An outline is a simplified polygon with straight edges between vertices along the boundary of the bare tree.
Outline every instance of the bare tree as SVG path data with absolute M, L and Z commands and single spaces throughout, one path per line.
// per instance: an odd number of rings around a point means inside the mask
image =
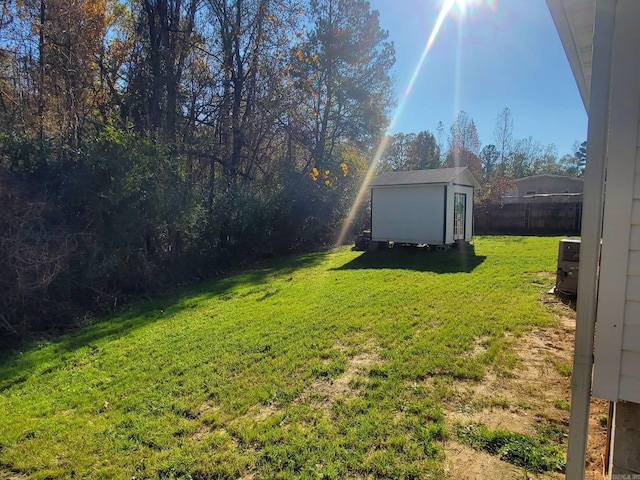
M 449 167 L 460 166 L 467 166 L 476 178 L 481 179 L 482 175 L 481 159 L 479 157 L 480 145 L 481 145 L 475 123 L 464 111 L 460 111 L 450 129 L 449 142 L 449 149 L 445 160 L 444 165 Z
M 445 153 L 444 142 L 444 123 L 440 120 L 437 125 L 436 129 L 437 135 L 437 143 L 438 149 L 440 153 L 440 164 L 444 163 L 445 158 L 444 157 Z
M 477 128 L 473 119 L 469 117 L 465 111 L 460 111 L 450 129 L 449 142 L 449 154 L 456 155 L 461 152 L 466 151 L 478 155 L 481 144 L 478 135 Z
M 498 115 L 496 119 L 496 123 L 494 129 L 494 141 L 500 155 L 500 168 L 504 171 L 505 163 L 505 159 L 508 155 L 513 145 L 513 119 L 509 108 L 505 107 Z
M 139 45 L 137 51 L 136 66 L 128 80 L 128 90 L 126 110 L 133 118 L 139 129 L 162 130 L 171 139 L 175 132 L 181 82 L 186 62 L 192 49 L 196 34 L 195 27 L 196 14 L 199 4 L 198 0 L 181 1 L 159 0 L 142 0 L 139 8 L 136 29 Z

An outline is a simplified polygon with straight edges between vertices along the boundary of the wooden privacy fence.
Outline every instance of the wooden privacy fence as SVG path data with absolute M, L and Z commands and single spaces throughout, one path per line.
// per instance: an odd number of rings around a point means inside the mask
M 531 235 L 579 235 L 581 227 L 582 207 L 582 202 L 573 202 L 571 203 L 523 203 L 499 205 L 475 205 L 474 210 L 474 233 L 479 234 L 508 234 Z

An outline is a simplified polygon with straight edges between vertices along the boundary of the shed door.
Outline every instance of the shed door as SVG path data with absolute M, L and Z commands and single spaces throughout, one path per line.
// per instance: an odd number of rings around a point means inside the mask
M 462 193 L 454 193 L 454 241 L 460 240 L 465 241 L 466 209 L 466 194 Z

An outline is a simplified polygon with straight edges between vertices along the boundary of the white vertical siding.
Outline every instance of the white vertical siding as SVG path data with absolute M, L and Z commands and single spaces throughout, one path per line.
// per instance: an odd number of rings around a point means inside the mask
M 607 154 L 608 161 L 603 222 L 603 233 L 597 315 L 593 395 L 613 401 L 624 400 L 640 403 L 640 284 L 640 58 L 637 53 L 640 49 L 640 32 L 635 21 L 640 15 L 640 2 L 633 0 L 617 1 L 613 49 Z
M 636 302 L 627 302 L 625 308 L 625 319 L 627 325 L 640 326 L 640 303 Z
M 640 120 L 639 118 L 636 139 L 636 149 L 635 170 L 632 207 L 627 279 L 624 325 L 621 361 L 621 371 L 619 396 L 621 400 L 625 400 L 640 403 Z M 637 97 L 636 101 L 640 101 Z
M 632 226 L 631 230 L 630 247 L 631 249 L 635 251 L 640 250 L 640 226 Z
M 628 398 L 631 399 L 636 398 L 634 399 L 640 398 L 640 382 L 638 382 L 637 377 L 628 377 L 624 375 L 620 377 L 620 381 L 619 398 L 624 399 Z M 638 403 L 636 400 L 632 403 Z

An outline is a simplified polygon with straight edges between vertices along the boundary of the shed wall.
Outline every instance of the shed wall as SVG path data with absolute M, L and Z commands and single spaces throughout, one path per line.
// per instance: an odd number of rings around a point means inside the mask
M 445 210 L 445 185 L 417 185 L 415 186 L 393 186 L 372 188 L 372 241 L 391 241 L 401 243 L 425 243 L 438 245 L 443 243 L 444 214 Z

